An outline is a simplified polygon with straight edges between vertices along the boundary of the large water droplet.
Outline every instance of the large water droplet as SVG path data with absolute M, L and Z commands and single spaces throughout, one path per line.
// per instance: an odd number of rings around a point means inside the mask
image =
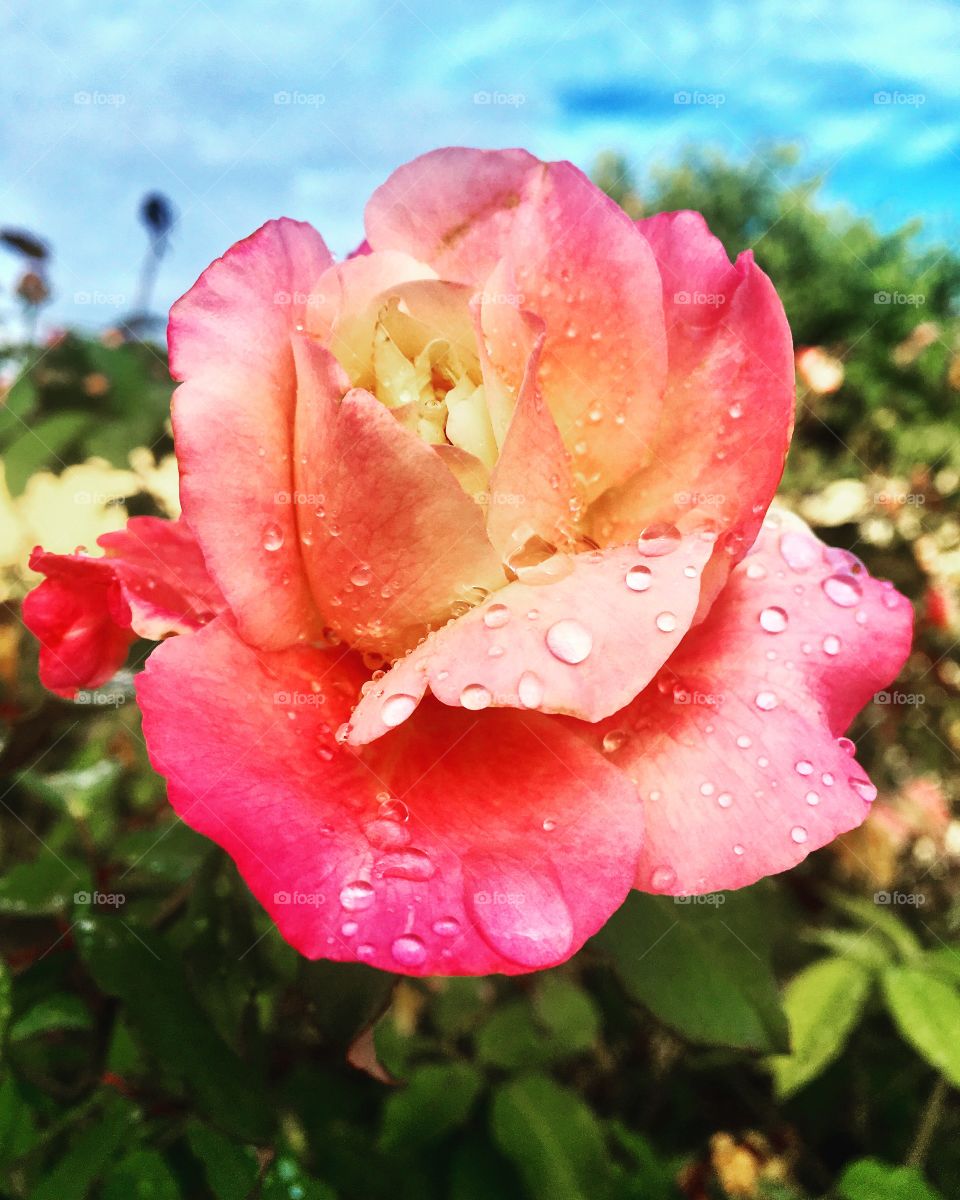
M 627 587 L 634 592 L 644 592 L 649 588 L 652 582 L 652 573 L 650 568 L 644 565 L 637 565 L 630 568 L 626 573 L 625 580 Z
M 798 572 L 806 571 L 818 561 L 818 545 L 811 537 L 795 531 L 787 531 L 782 534 L 779 541 L 779 548 L 781 556 L 791 569 Z
M 375 872 L 380 878 L 395 878 L 416 881 L 427 881 L 436 873 L 436 865 L 425 851 L 416 848 L 412 848 L 391 853 L 380 860 L 376 865 Z
M 374 888 L 368 881 L 357 880 L 346 883 L 342 888 L 339 897 L 341 906 L 348 911 L 361 911 L 367 909 L 373 904 L 375 896 Z
M 782 608 L 775 605 L 762 610 L 759 616 L 760 625 L 767 632 L 773 634 L 780 634 L 786 629 L 788 622 L 787 612 Z
M 489 707 L 492 701 L 492 694 L 483 684 L 475 683 L 464 686 L 460 694 L 460 702 L 463 708 L 473 711 L 478 711 Z
M 427 955 L 426 948 L 421 938 L 413 934 L 404 934 L 394 940 L 391 947 L 391 952 L 395 960 L 403 966 L 412 967 L 420 966 L 425 962 Z
M 404 847 L 410 842 L 411 835 L 408 829 L 403 825 L 394 820 L 381 818 L 371 822 L 365 826 L 364 833 L 371 845 L 378 849 L 385 850 L 390 850 Z
M 850 777 L 849 783 L 861 798 L 865 801 L 871 803 L 876 799 L 877 793 L 877 788 L 868 780 L 864 778 L 858 778 Z
M 459 921 L 452 917 L 438 919 L 432 926 L 433 932 L 439 936 L 448 937 L 454 936 L 460 932 L 460 925 Z
M 381 706 L 381 718 L 384 724 L 392 728 L 401 724 L 411 716 L 417 706 L 417 699 L 410 695 L 399 693 L 386 698 Z
M 859 582 L 852 574 L 834 574 L 823 580 L 821 585 L 824 592 L 833 603 L 844 608 L 854 607 L 862 599 L 862 588 Z
M 856 746 L 852 739 L 845 736 L 842 736 L 837 739 L 837 746 L 846 754 L 851 757 L 855 754 Z
M 568 664 L 578 664 L 586 659 L 592 650 L 593 641 L 592 633 L 576 619 L 568 618 L 556 622 L 548 630 L 546 636 L 546 644 L 553 655 L 559 660 Z
M 526 708 L 533 709 L 538 708 L 544 698 L 544 686 L 541 680 L 535 673 L 528 671 L 522 674 L 518 683 L 518 695 L 521 705 Z
M 573 921 L 558 881 L 549 872 L 549 867 L 528 863 L 525 867 L 478 852 L 466 855 L 463 862 L 464 901 L 472 922 L 486 942 L 498 953 L 519 965 L 535 968 L 548 966 L 568 956 L 573 943 Z
M 263 549 L 272 552 L 278 551 L 284 545 L 284 533 L 278 524 L 269 524 L 263 529 L 262 540 Z
M 350 575 L 350 579 L 351 583 L 358 587 L 364 587 L 370 584 L 372 576 L 372 569 L 367 563 L 358 563 L 353 569 Z
M 510 610 L 505 604 L 495 603 L 485 610 L 483 617 L 484 624 L 490 629 L 501 628 L 509 622 L 511 614 Z
M 659 557 L 674 551 L 681 541 L 681 535 L 678 529 L 672 524 L 657 522 L 646 527 L 641 533 L 637 543 L 639 552 L 648 557 Z
M 398 798 L 392 797 L 388 792 L 378 793 L 377 798 L 379 802 L 379 818 L 396 822 L 406 822 L 409 818 L 409 810 L 405 803 Z

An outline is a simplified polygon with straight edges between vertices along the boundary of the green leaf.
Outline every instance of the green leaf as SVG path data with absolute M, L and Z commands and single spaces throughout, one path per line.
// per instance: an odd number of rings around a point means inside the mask
M 891 1166 L 876 1159 L 867 1158 L 849 1165 L 837 1185 L 839 1196 L 844 1200 L 942 1200 L 942 1196 L 927 1184 L 920 1172 L 912 1168 Z
M 37 1002 L 14 1023 L 11 1029 L 10 1036 L 12 1042 L 21 1042 L 39 1034 L 62 1030 L 85 1030 L 91 1028 L 92 1022 L 90 1013 L 85 1004 L 76 995 L 64 993 L 44 998 Z
M 441 1139 L 449 1132 L 465 1123 L 481 1089 L 483 1080 L 478 1070 L 470 1064 L 453 1062 L 424 1065 L 413 1071 L 404 1085 L 389 1095 L 384 1106 L 380 1146 L 388 1152 L 415 1153 L 424 1146 Z
M 534 998 L 534 1008 L 537 1016 L 552 1037 L 565 1049 L 566 1055 L 573 1055 L 591 1049 L 595 1044 L 600 1032 L 600 1017 L 596 1006 L 588 993 L 568 978 L 556 973 L 546 973 L 539 977 Z
M 195 1157 L 202 1163 L 208 1184 L 217 1200 L 230 1200 L 247 1195 L 255 1183 L 259 1168 L 255 1152 L 249 1147 L 236 1144 L 217 1132 L 203 1126 L 195 1125 L 187 1133 L 189 1145 Z
M 596 1116 L 575 1094 L 542 1075 L 528 1075 L 502 1085 L 495 1093 L 491 1115 L 493 1138 L 504 1154 L 516 1165 L 533 1200 L 602 1200 L 612 1194 L 614 1177 L 601 1126 Z
M 838 891 L 831 891 L 830 896 L 834 904 L 869 930 L 878 930 L 885 935 L 902 958 L 908 960 L 918 957 L 923 949 L 920 941 L 893 909 L 878 904 L 874 901 L 861 896 L 850 896 Z
M 25 1102 L 11 1074 L 7 1073 L 0 1085 L 0 1166 L 5 1167 L 10 1163 L 29 1152 L 38 1139 L 34 1118 L 30 1108 Z
M 882 978 L 887 1006 L 903 1038 L 955 1087 L 960 1088 L 960 1041 L 957 1036 L 960 1025 L 960 993 L 957 988 L 928 969 L 920 967 L 894 967 L 885 972 Z
M 111 1094 L 96 1115 L 95 1119 L 73 1139 L 67 1152 L 46 1175 L 32 1194 L 32 1200 L 84 1200 L 95 1181 L 99 1179 L 129 1134 L 135 1116 L 130 1104 Z
M 12 1009 L 12 981 L 10 973 L 4 960 L 0 957 L 0 1053 L 2 1053 L 8 1025 Z
M 59 858 L 51 851 L 41 850 L 37 858 L 30 862 L 17 864 L 4 873 L 0 881 L 0 916 L 29 916 L 50 915 L 65 911 L 73 902 L 76 894 L 89 891 L 90 879 L 88 870 L 80 864 Z
M 153 1149 L 139 1149 L 130 1153 L 111 1169 L 104 1181 L 98 1200 L 179 1200 L 181 1194 L 175 1177 L 161 1154 Z
M 710 898 L 664 897 L 634 892 L 593 941 L 608 955 L 631 997 L 647 1007 L 659 1020 L 692 1041 L 767 1052 L 788 1050 L 788 1031 L 760 922 L 759 896 L 749 889 L 736 893 L 720 893 Z
M 277 1159 L 266 1174 L 260 1193 L 261 1200 L 337 1200 L 335 1193 L 328 1185 L 306 1175 L 296 1161 L 287 1155 Z
M 43 468 L 58 473 L 70 456 L 67 449 L 81 432 L 93 426 L 92 418 L 86 412 L 62 411 L 36 421 L 11 441 L 4 453 L 4 462 L 7 484 L 11 495 L 20 495 L 30 476 Z
M 252 1072 L 222 1040 L 187 985 L 177 953 L 163 939 L 145 929 L 132 930 L 119 916 L 83 917 L 75 926 L 79 951 L 101 990 L 124 1001 L 129 1021 L 167 1073 L 182 1080 L 208 1114 L 224 1128 L 255 1139 L 264 1135 L 269 1126 L 269 1106 L 260 1083 Z
M 870 992 L 871 976 L 863 966 L 849 958 L 829 957 L 810 965 L 793 978 L 785 989 L 784 1002 L 790 1026 L 791 1054 L 771 1057 L 769 1064 L 774 1076 L 778 1093 L 784 1097 L 793 1094 L 819 1075 L 840 1053 L 863 1010 Z
M 494 1010 L 478 1031 L 475 1040 L 476 1057 L 483 1063 L 506 1070 L 512 1070 L 545 1066 L 556 1058 L 555 1048 L 536 1022 L 532 1009 L 525 999 L 504 1003 Z

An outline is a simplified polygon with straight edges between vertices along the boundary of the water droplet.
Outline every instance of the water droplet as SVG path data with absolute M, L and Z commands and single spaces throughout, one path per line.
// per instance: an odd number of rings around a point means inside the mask
M 401 724 L 411 716 L 417 706 L 417 699 L 409 695 L 398 693 L 385 698 L 381 707 L 381 718 L 384 724 L 392 728 Z
M 826 786 L 832 786 L 834 782 L 834 777 L 831 773 L 827 772 L 821 775 L 821 782 Z
M 854 742 L 849 737 L 842 736 L 837 739 L 837 746 L 846 754 L 852 757 L 855 753 L 856 747 Z
M 877 793 L 877 788 L 868 780 L 864 778 L 858 778 L 850 777 L 849 783 L 863 800 L 871 803 L 876 799 Z
M 737 844 L 733 846 L 733 851 L 736 856 L 741 856 L 745 853 L 744 848 L 741 844 Z
M 411 848 L 388 854 L 377 863 L 375 871 L 379 878 L 394 878 L 421 882 L 431 879 L 437 870 L 433 861 L 425 851 L 415 848 Z
M 542 823 L 542 827 L 545 832 L 553 832 L 556 828 L 556 821 L 550 818 L 545 818 Z
M 736 402 L 729 407 L 728 412 L 730 417 L 735 420 L 741 418 L 743 410 L 741 403 Z
M 737 737 L 736 742 L 737 746 L 742 749 L 748 749 L 752 744 L 750 737 L 744 734 L 742 734 Z
M 536 621 L 539 617 L 539 610 L 535 609 L 530 609 L 526 614 L 527 619 L 531 621 Z
M 815 540 L 811 537 L 795 531 L 787 531 L 782 534 L 779 541 L 779 549 L 781 556 L 791 569 L 798 572 L 806 571 L 818 561 L 818 546 Z
M 753 580 L 765 579 L 767 573 L 766 569 L 761 562 L 751 558 L 748 562 L 746 569 L 746 573 L 747 577 Z
M 356 934 L 359 927 L 357 921 L 346 921 L 341 926 L 341 934 L 345 937 L 350 937 Z
M 663 865 L 654 869 L 651 875 L 651 885 L 656 891 L 665 892 L 673 886 L 676 882 L 676 872 L 669 866 Z
M 802 826 L 793 826 L 790 834 L 792 841 L 797 844 L 802 844 L 806 842 L 808 838 L 808 831 Z
M 348 911 L 361 911 L 367 909 L 373 904 L 375 897 L 375 892 L 373 887 L 368 881 L 357 880 L 346 883 L 340 891 L 339 898 L 341 906 Z
M 502 657 L 505 653 L 505 648 L 501 645 L 495 644 L 490 646 L 487 653 L 489 658 L 497 658 Z
M 409 811 L 406 805 L 402 800 L 390 796 L 388 792 L 378 793 L 379 808 L 378 812 L 381 819 L 404 823 L 409 820 Z
M 807 760 L 800 760 L 795 765 L 796 772 L 803 776 L 809 776 L 813 771 L 813 764 Z
M 474 683 L 465 686 L 460 693 L 460 702 L 463 708 L 473 711 L 478 711 L 489 707 L 492 701 L 492 694 L 483 684 Z
M 652 582 L 652 573 L 649 567 L 642 565 L 637 565 L 630 568 L 626 573 L 625 580 L 627 587 L 634 592 L 642 592 L 647 590 L 650 586 Z
M 264 528 L 262 536 L 262 544 L 264 549 L 271 552 L 277 551 L 284 545 L 284 535 L 282 530 L 278 524 L 269 524 Z
M 658 629 L 663 632 L 672 632 L 676 629 L 677 623 L 676 617 L 672 612 L 665 611 L 657 615 L 655 622 Z
M 620 749 L 627 739 L 626 731 L 613 729 L 604 734 L 602 741 L 602 748 L 605 753 L 613 753 Z
M 368 943 L 364 943 L 357 946 L 356 953 L 358 959 L 364 960 L 368 960 L 373 958 L 375 954 L 375 947 Z
M 715 785 L 708 781 L 702 782 L 699 789 L 701 794 L 706 797 L 708 797 L 714 793 L 715 789 Z
M 364 832 L 367 839 L 374 848 L 382 850 L 390 850 L 404 847 L 409 843 L 411 835 L 408 829 L 397 821 L 382 817 L 371 822 L 365 826 Z
M 697 568 L 691 565 L 688 565 L 683 568 L 683 573 L 685 577 L 690 578 L 695 578 L 697 574 Z
M 820 803 L 820 798 L 819 793 L 814 790 L 811 790 L 806 793 L 805 798 L 808 805 L 815 806 Z
M 538 676 L 532 672 L 528 671 L 523 673 L 518 683 L 518 694 L 521 705 L 525 708 L 532 709 L 538 708 L 544 697 L 544 685 Z
M 485 941 L 496 951 L 519 965 L 535 968 L 551 965 L 568 955 L 573 945 L 574 931 L 573 921 L 558 880 L 550 867 L 534 863 L 516 864 L 510 860 L 479 851 L 467 853 L 463 860 L 464 901 L 471 921 Z
M 781 633 L 786 629 L 788 622 L 788 615 L 782 607 L 772 606 L 762 610 L 759 616 L 760 625 L 767 632 L 773 634 Z
M 681 540 L 681 535 L 678 529 L 672 524 L 659 522 L 647 526 L 641 533 L 637 543 L 639 552 L 648 557 L 659 557 L 669 553 L 676 549 Z
M 372 569 L 367 563 L 360 563 L 355 566 L 350 575 L 350 580 L 356 587 L 365 587 L 370 583 L 372 576 Z
M 821 585 L 824 592 L 831 601 L 838 606 L 847 608 L 852 607 L 859 603 L 862 597 L 862 588 L 859 582 L 852 574 L 834 574 L 823 580 Z
M 822 646 L 825 653 L 831 656 L 837 655 L 841 648 L 841 641 L 836 635 L 828 635 L 823 639 Z
M 483 621 L 486 627 L 493 629 L 502 627 L 507 624 L 510 619 L 511 613 L 509 608 L 505 604 L 496 603 L 487 608 L 483 616 Z
M 584 661 L 589 655 L 592 649 L 593 641 L 592 634 L 578 620 L 567 618 L 554 623 L 548 630 L 546 636 L 546 644 L 553 655 L 562 662 L 574 665 Z
M 391 947 L 391 952 L 395 960 L 403 966 L 414 967 L 422 965 L 425 961 L 427 956 L 426 948 L 421 938 L 413 934 L 404 934 L 394 940 Z
M 728 792 L 721 792 L 717 797 L 717 804 L 722 808 L 729 808 L 733 802 L 733 796 Z
M 770 711 L 777 707 L 778 700 L 774 693 L 767 691 L 760 691 L 755 698 L 755 703 L 757 707 L 763 711 Z

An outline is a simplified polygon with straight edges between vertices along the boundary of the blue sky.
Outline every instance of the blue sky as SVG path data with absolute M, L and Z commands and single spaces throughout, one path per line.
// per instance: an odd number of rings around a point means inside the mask
M 53 243 L 56 299 L 47 319 L 96 327 L 108 324 L 130 304 L 144 240 L 135 212 L 142 193 L 158 188 L 173 198 L 182 218 L 156 294 L 164 309 L 225 248 L 272 216 L 292 215 L 315 223 L 337 253 L 347 252 L 360 238 L 364 198 L 397 164 L 438 144 L 523 145 L 543 157 L 570 159 L 587 169 L 606 147 L 624 151 L 639 170 L 676 159 L 684 146 L 700 141 L 745 156 L 759 138 L 800 142 L 810 167 L 827 171 L 826 197 L 872 212 L 885 228 L 919 214 L 940 237 L 956 240 L 960 142 L 960 7 L 949 0 L 699 0 L 646 4 L 624 0 L 521 0 L 484 6 L 459 0 L 353 0 L 349 3 L 248 0 L 0 0 L 2 132 L 0 136 L 0 224 L 29 227 Z M 13 259 L 0 258 L 0 285 L 6 290 L 13 276 Z

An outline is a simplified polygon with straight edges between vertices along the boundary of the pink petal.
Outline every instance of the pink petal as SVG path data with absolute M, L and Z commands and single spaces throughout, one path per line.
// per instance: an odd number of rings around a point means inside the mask
M 645 803 L 646 838 L 636 884 L 642 890 L 684 894 L 740 887 L 793 866 L 810 852 L 864 821 L 876 790 L 838 739 L 864 704 L 895 677 L 910 649 L 912 611 L 908 601 L 889 586 L 870 578 L 851 555 L 825 547 L 797 521 L 769 517 L 755 549 L 738 565 L 706 620 L 689 634 L 658 681 L 599 730 L 582 727 L 583 736 L 609 747 L 611 759 L 639 784 Z
M 308 574 L 317 600 L 330 623 L 353 644 L 399 655 L 431 626 L 444 622 L 459 605 L 475 602 L 480 588 L 485 592 L 503 585 L 505 577 L 484 530 L 483 510 L 465 492 L 434 449 L 402 425 L 369 393 L 356 388 L 339 401 L 332 356 L 308 338 L 295 340 L 298 381 L 296 480 L 298 497 L 317 501 L 297 506 Z
M 655 253 L 662 279 L 669 365 L 662 423 L 653 442 L 653 459 L 628 482 L 602 498 L 592 516 L 594 536 L 603 541 L 624 539 L 652 520 L 692 526 L 712 518 L 720 532 L 715 559 L 706 574 L 701 614 L 706 610 L 728 573 L 754 539 L 780 479 L 792 428 L 795 386 L 790 331 L 775 289 L 747 251 L 731 266 L 723 247 L 697 212 L 664 213 L 637 223 Z
M 210 266 L 191 290 L 172 307 L 169 330 L 171 373 L 183 382 L 174 395 L 173 414 L 184 514 L 196 533 L 211 572 L 237 616 L 242 635 L 265 647 L 279 647 L 302 637 L 318 637 L 322 624 L 314 607 L 300 553 L 294 506 L 276 499 L 293 491 L 292 439 L 296 389 L 290 335 L 304 322 L 308 299 L 332 260 L 321 238 L 309 225 L 285 219 L 269 222 Z
M 594 722 L 619 710 L 647 684 L 680 642 L 695 613 L 699 592 L 699 574 L 710 553 L 712 543 L 690 534 L 668 552 L 654 557 L 627 546 L 576 556 L 559 556 L 543 567 L 568 572 L 552 583 L 513 582 L 452 624 L 432 634 L 364 696 L 351 718 L 350 742 L 360 745 L 375 740 L 410 715 L 428 687 L 443 704 L 468 708 L 513 707 L 569 714 Z
M 143 517 L 131 519 L 124 530 L 102 535 L 97 543 L 107 551 L 100 559 L 85 554 L 59 555 L 36 549 L 30 559 L 31 568 L 48 576 L 23 601 L 23 620 L 41 643 L 39 667 L 41 680 L 48 689 L 71 698 L 78 689 L 102 685 L 122 666 L 134 636 L 157 640 L 170 634 L 196 630 L 224 607 L 221 594 L 207 574 L 200 550 L 186 523 Z
M 430 705 L 391 740 L 358 756 L 335 743 L 332 730 L 347 714 L 347 698 L 363 677 L 354 656 L 304 647 L 260 654 L 244 643 L 220 619 L 189 640 L 173 639 L 155 650 L 137 684 L 152 763 L 168 778 L 170 801 L 184 821 L 225 848 L 288 942 L 309 957 L 355 960 L 408 975 L 514 973 L 555 965 L 573 954 L 623 900 L 633 879 L 641 834 L 636 792 L 622 774 L 558 723 L 533 714 L 487 713 L 483 718 Z

